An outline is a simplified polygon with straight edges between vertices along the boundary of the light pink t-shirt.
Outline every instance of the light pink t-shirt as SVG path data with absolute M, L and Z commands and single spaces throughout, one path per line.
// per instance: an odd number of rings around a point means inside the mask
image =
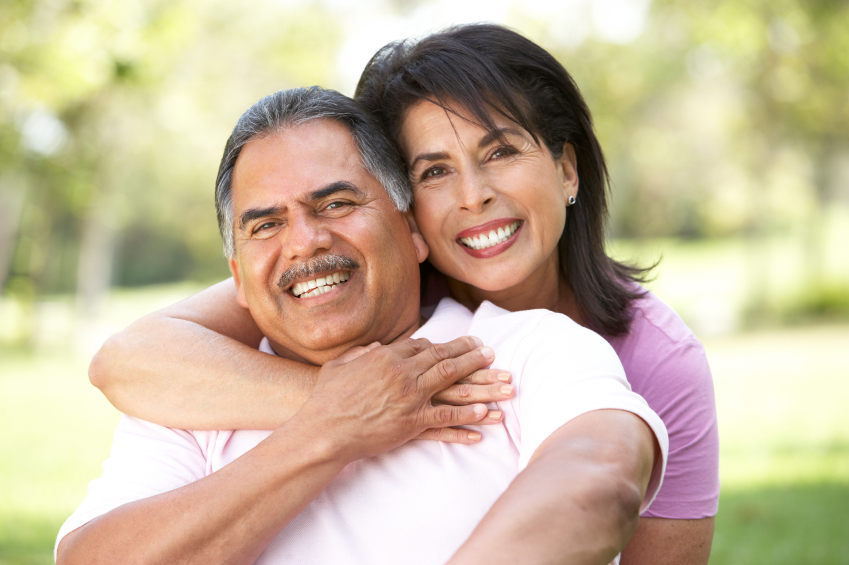
M 662 419 L 668 430 L 670 445 L 669 460 L 662 488 L 653 503 L 642 516 L 675 519 L 697 519 L 713 516 L 717 513 L 720 488 L 719 473 L 719 443 L 714 393 L 711 373 L 702 345 L 674 310 L 651 292 L 633 303 L 631 309 L 633 320 L 628 335 L 606 338 L 618 355 L 633 391 L 642 396 Z M 449 294 L 447 279 L 438 272 L 429 277 L 425 296 L 422 301 L 424 311 Z M 646 292 L 641 286 L 634 284 L 633 290 Z
M 448 298 L 415 336 L 442 343 L 463 335 L 477 335 L 497 352 L 494 366 L 511 371 L 516 392 L 513 398 L 496 405 L 505 412 L 502 425 L 480 427 L 484 440 L 472 446 L 413 441 L 383 455 L 351 463 L 267 548 L 256 563 L 343 564 L 442 564 L 450 558 L 546 438 L 571 419 L 589 411 L 608 408 L 627 410 L 640 416 L 653 430 L 661 448 L 660 460 L 655 465 L 644 506 L 648 505 L 660 486 L 668 445 L 664 424 L 639 396 L 631 392 L 616 354 L 603 339 L 561 315 L 542 310 L 510 313 L 485 302 L 475 314 Z M 69 532 L 122 504 L 180 487 L 207 476 L 248 451 L 272 432 L 264 431 L 229 431 L 195 432 L 166 428 L 125 416 L 121 419 L 103 476 L 90 484 L 88 496 L 60 531 L 56 545 Z

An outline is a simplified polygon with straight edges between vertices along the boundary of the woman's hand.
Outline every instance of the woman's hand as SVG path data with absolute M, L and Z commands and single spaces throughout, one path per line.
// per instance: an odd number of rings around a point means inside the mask
M 377 344 L 356 348 L 322 367 L 310 398 L 296 417 L 310 418 L 320 429 L 321 436 L 332 441 L 337 451 L 350 460 L 376 455 L 398 446 L 430 429 L 439 430 L 470 424 L 495 423 L 501 420 L 501 411 L 490 411 L 479 399 L 492 400 L 492 391 L 506 385 L 498 376 L 503 372 L 484 369 L 493 361 L 494 353 L 476 338 L 464 337 L 445 344 L 431 344 L 427 339 L 407 339 L 384 346 Z M 442 438 L 436 430 L 423 436 L 428 439 L 453 440 L 462 443 L 473 443 L 480 440 L 480 432 L 453 429 Z M 465 406 L 431 402 L 435 396 L 453 386 L 458 387 L 446 395 L 450 398 L 467 399 Z M 504 394 L 499 391 L 496 400 L 504 399 Z

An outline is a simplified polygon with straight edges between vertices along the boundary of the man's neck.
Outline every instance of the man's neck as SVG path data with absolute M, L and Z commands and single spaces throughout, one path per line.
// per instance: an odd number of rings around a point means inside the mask
M 415 321 L 400 332 L 390 332 L 395 335 L 382 336 L 377 339 L 372 339 L 364 337 L 323 350 L 312 350 L 299 353 L 295 348 L 288 347 L 276 341 L 270 337 L 266 336 L 272 349 L 279 357 L 314 366 L 320 366 L 329 361 L 339 357 L 353 347 L 362 346 L 378 341 L 384 345 L 408 338 L 414 334 L 426 321 L 420 314 L 415 319 Z

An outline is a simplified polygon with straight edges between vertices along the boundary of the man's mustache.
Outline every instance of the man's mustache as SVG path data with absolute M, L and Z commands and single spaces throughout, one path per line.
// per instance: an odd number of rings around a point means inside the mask
M 295 280 L 307 277 L 312 277 L 336 270 L 355 270 L 359 268 L 359 264 L 354 260 L 350 258 L 342 256 L 329 254 L 317 257 L 303 263 L 288 268 L 281 276 L 277 286 L 284 289 L 291 285 Z

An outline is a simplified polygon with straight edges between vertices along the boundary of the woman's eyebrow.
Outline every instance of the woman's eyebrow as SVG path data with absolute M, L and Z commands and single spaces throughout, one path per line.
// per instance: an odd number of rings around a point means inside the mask
M 449 158 L 448 152 L 433 152 L 431 153 L 425 153 L 417 155 L 409 166 L 409 169 L 413 169 L 418 161 L 433 161 L 445 159 Z
M 508 134 L 523 137 L 522 132 L 510 127 L 501 127 L 486 133 L 480 140 L 478 144 L 479 148 L 483 148 L 504 137 Z

